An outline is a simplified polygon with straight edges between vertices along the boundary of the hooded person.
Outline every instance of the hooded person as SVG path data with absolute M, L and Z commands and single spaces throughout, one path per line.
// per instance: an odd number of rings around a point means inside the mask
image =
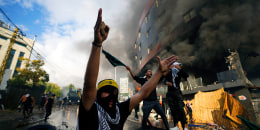
M 94 39 L 90 53 L 90 55 L 86 69 L 83 87 L 83 91 L 79 107 L 79 111 L 77 125 L 77 130 L 122 130 L 125 122 L 127 118 L 130 114 L 132 110 L 136 106 L 144 99 L 148 97 L 155 88 L 163 73 L 167 73 L 177 59 L 177 57 L 173 55 L 163 60 L 160 59 L 160 57 L 157 57 L 158 61 L 158 68 L 149 81 L 144 84 L 141 90 L 126 101 L 119 103 L 117 99 L 118 97 L 118 85 L 114 80 L 110 79 L 106 79 L 99 82 L 97 86 L 96 85 L 99 70 L 100 62 L 100 58 L 101 48 L 103 43 L 106 39 L 108 35 L 109 28 L 102 20 L 102 9 L 100 9 L 98 15 L 97 21 L 94 30 Z
M 172 73 L 172 83 L 173 87 L 177 87 L 175 82 L 175 78 L 179 75 L 176 74 L 181 70 L 179 68 L 181 64 L 182 63 L 176 62 L 172 64 L 174 65 L 173 66 L 171 70 L 172 71 L 171 75 Z
M 120 117 L 118 104 L 118 86 L 117 84 L 114 80 L 110 79 L 106 79 L 99 82 L 97 90 L 97 96 L 96 103 L 98 112 L 99 120 L 100 121 L 105 123 L 106 124 L 110 123 L 113 124 L 118 124 L 119 122 Z M 114 120 L 111 119 L 114 118 Z M 107 120 L 104 120 L 105 119 Z
M 165 77 L 165 83 L 168 87 L 168 91 L 166 95 L 166 99 L 170 108 L 171 112 L 171 114 L 174 120 L 173 124 L 174 128 L 172 129 L 179 129 L 177 126 L 179 121 L 180 121 L 183 129 L 185 130 L 187 126 L 187 122 L 186 115 L 184 109 L 185 104 L 184 104 L 181 90 L 180 89 L 180 84 L 181 80 L 187 80 L 188 76 L 189 76 L 182 68 L 182 64 L 178 62 L 174 62 L 176 63 L 173 63 L 173 66 Z
M 106 79 L 101 81 L 100 81 L 97 86 L 97 92 L 96 99 L 90 111 L 86 111 L 83 106 L 82 102 L 81 100 L 79 111 L 78 124 L 78 128 L 76 129 L 93 129 L 93 130 L 97 129 L 101 130 L 114 129 L 122 129 L 123 125 L 130 113 L 129 108 L 129 100 L 125 102 L 119 103 L 118 100 L 118 86 L 116 82 L 114 80 L 110 79 Z M 87 122 L 92 125 L 79 125 L 81 124 L 86 124 L 86 121 Z
M 97 100 L 96 98 L 98 104 L 100 105 L 106 110 L 109 112 L 115 110 L 116 106 L 116 103 L 118 103 L 117 98 L 118 100 L 118 86 L 116 82 L 114 80 L 110 79 L 107 79 L 100 81 L 98 85 L 97 92 Z M 104 92 L 110 94 L 106 97 L 102 97 L 102 93 Z

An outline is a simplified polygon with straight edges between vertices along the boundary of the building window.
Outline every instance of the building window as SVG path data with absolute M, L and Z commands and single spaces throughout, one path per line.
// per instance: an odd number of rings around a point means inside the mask
M 141 65 L 142 61 L 142 56 L 139 60 L 139 65 Z
M 190 13 L 190 17 L 193 18 L 197 15 L 195 10 L 192 10 Z
M 138 35 L 139 39 L 141 36 L 141 32 L 139 30 Z
M 184 22 L 186 23 L 190 21 L 190 19 L 189 14 L 187 14 L 183 16 Z
M 15 50 L 12 49 L 10 53 L 9 58 L 7 64 L 6 69 L 10 69 L 11 64 L 14 56 L 15 54 Z
M 15 44 L 25 47 L 26 47 L 28 46 L 24 44 L 19 42 L 15 42 Z
M 137 46 L 135 41 L 134 48 L 135 50 Z
M 184 14 L 183 18 L 185 23 L 189 22 L 189 21 L 197 15 L 195 10 L 193 9 L 191 10 L 190 10 L 186 13 Z
M 147 23 L 148 21 L 147 15 L 145 18 L 145 22 Z
M 151 30 L 151 26 L 147 31 L 146 36 L 148 38 Z
M 0 36 L 0 39 L 7 40 L 7 38 L 2 36 Z
M 150 52 L 150 48 L 147 48 L 147 54 L 151 53 Z
M 139 53 L 141 50 L 141 43 L 139 46 Z
M 135 60 L 137 60 L 137 55 L 135 55 Z
M 159 7 L 159 3 L 158 0 L 156 0 L 156 7 L 158 8 Z
M 17 68 L 20 68 L 22 63 L 22 58 L 23 58 L 25 53 L 24 52 L 20 52 L 19 57 L 17 61 L 17 62 L 13 76 L 13 77 L 18 74 Z

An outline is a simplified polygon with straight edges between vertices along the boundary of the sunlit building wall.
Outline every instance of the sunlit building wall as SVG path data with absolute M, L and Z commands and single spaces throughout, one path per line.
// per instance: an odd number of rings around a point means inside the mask
M 0 88 L 1 90 L 5 89 L 7 84 L 6 84 L 8 80 L 18 73 L 16 70 L 17 68 L 21 68 L 25 67 L 25 62 L 20 60 L 19 61 L 19 57 L 28 58 L 30 58 L 31 53 L 33 45 L 35 40 L 33 40 L 21 35 L 18 34 L 14 44 L 10 53 L 5 72 Z M 2 65 L 3 60 L 7 52 L 8 47 L 10 44 L 11 39 L 13 35 L 13 30 L 10 29 L 10 26 L 6 26 L 6 24 L 2 22 L 0 22 L 0 64 Z

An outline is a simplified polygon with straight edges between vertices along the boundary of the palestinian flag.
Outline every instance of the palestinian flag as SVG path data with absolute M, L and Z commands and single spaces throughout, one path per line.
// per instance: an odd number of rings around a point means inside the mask
M 102 52 L 110 63 L 115 67 L 118 66 L 126 66 L 126 65 L 116 58 L 109 53 L 107 52 L 102 48 Z

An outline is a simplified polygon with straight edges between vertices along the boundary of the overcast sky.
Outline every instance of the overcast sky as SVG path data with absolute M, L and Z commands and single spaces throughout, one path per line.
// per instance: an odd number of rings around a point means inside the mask
M 14 1 L 6 0 L 0 0 L 0 7 L 8 16 L 29 38 L 33 39 L 36 34 L 37 36 L 34 48 L 41 55 L 45 62 L 44 68 L 50 76 L 50 82 L 55 83 L 62 87 L 72 83 L 77 87 L 82 88 L 84 75 L 87 62 L 92 40 L 93 42 L 93 31 L 99 8 L 103 8 L 103 21 L 110 26 L 110 33 L 107 40 L 104 44 L 104 48 L 113 55 L 117 57 L 126 64 L 131 66 L 131 61 L 129 58 L 129 53 L 127 50 L 132 49 L 135 40 L 136 32 L 139 20 L 148 0 L 87 0 L 12 0 Z M 101 67 L 98 81 L 104 78 L 114 78 L 114 68 L 106 60 L 102 54 L 101 61 Z M 125 71 L 125 68 L 119 67 L 118 66 L 117 71 Z M 6 18 L 0 13 L 0 18 L 6 21 Z M 36 54 L 32 55 L 34 59 Z M 127 74 L 122 76 L 122 77 L 127 76 Z

